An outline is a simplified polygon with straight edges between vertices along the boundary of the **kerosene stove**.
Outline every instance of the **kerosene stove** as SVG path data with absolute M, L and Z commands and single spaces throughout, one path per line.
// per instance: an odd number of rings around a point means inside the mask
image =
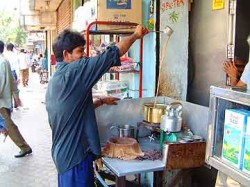
M 181 128 L 182 126 L 182 107 L 181 103 L 180 103 L 175 102 L 168 105 L 167 104 L 166 113 L 161 117 L 160 130 L 160 149 L 163 150 L 163 146 L 164 142 L 177 142 L 180 136 L 182 136 Z

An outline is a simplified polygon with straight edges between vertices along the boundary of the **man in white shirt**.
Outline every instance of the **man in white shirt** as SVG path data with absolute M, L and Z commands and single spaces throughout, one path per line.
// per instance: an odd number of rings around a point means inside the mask
M 18 62 L 18 58 L 17 54 L 13 51 L 14 49 L 14 45 L 12 43 L 8 43 L 10 44 L 7 44 L 7 51 L 5 52 L 5 56 L 8 60 L 10 64 L 12 73 L 14 80 L 15 81 L 17 82 L 19 79 L 19 71 Z
M 25 49 L 21 49 L 20 52 L 20 53 L 18 57 L 19 71 L 20 69 L 21 80 L 23 87 L 24 87 L 28 86 L 29 74 L 29 68 L 30 64 L 29 59 L 24 50 Z

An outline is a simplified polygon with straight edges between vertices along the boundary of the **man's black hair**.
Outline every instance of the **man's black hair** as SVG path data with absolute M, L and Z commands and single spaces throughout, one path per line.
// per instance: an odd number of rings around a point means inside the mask
M 4 44 L 1 40 L 0 42 L 0 53 L 3 53 L 4 49 Z
M 53 51 L 57 62 L 62 62 L 63 60 L 63 51 L 65 50 L 71 53 L 75 48 L 80 46 L 84 46 L 86 42 L 84 38 L 79 32 L 75 32 L 68 29 L 65 29 L 57 36 L 53 44 Z
M 11 43 L 8 43 L 6 47 L 8 51 L 13 51 L 14 47 L 15 46 Z

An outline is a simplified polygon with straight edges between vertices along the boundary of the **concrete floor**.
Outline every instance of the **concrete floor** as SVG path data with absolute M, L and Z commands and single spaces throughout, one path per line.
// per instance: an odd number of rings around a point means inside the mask
M 18 109 L 14 109 L 12 116 L 13 121 L 17 124 L 21 133 L 33 150 L 33 154 L 27 156 L 23 158 L 14 158 L 14 155 L 19 152 L 19 148 L 7 137 L 6 141 L 3 144 L 3 136 L 0 134 L 0 187 L 57 187 L 57 173 L 51 157 L 51 132 L 47 118 L 44 101 L 47 84 L 39 84 L 39 77 L 37 73 L 30 73 L 30 82 L 28 88 L 22 88 L 20 85 L 20 97 L 24 105 Z

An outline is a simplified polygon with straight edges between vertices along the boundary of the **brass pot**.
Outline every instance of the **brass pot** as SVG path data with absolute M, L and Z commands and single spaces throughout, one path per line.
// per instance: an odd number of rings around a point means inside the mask
M 145 103 L 144 106 L 144 120 L 151 123 L 160 123 L 161 121 L 161 116 L 165 114 L 167 105 L 165 104 L 157 103 L 154 107 L 154 103 Z

